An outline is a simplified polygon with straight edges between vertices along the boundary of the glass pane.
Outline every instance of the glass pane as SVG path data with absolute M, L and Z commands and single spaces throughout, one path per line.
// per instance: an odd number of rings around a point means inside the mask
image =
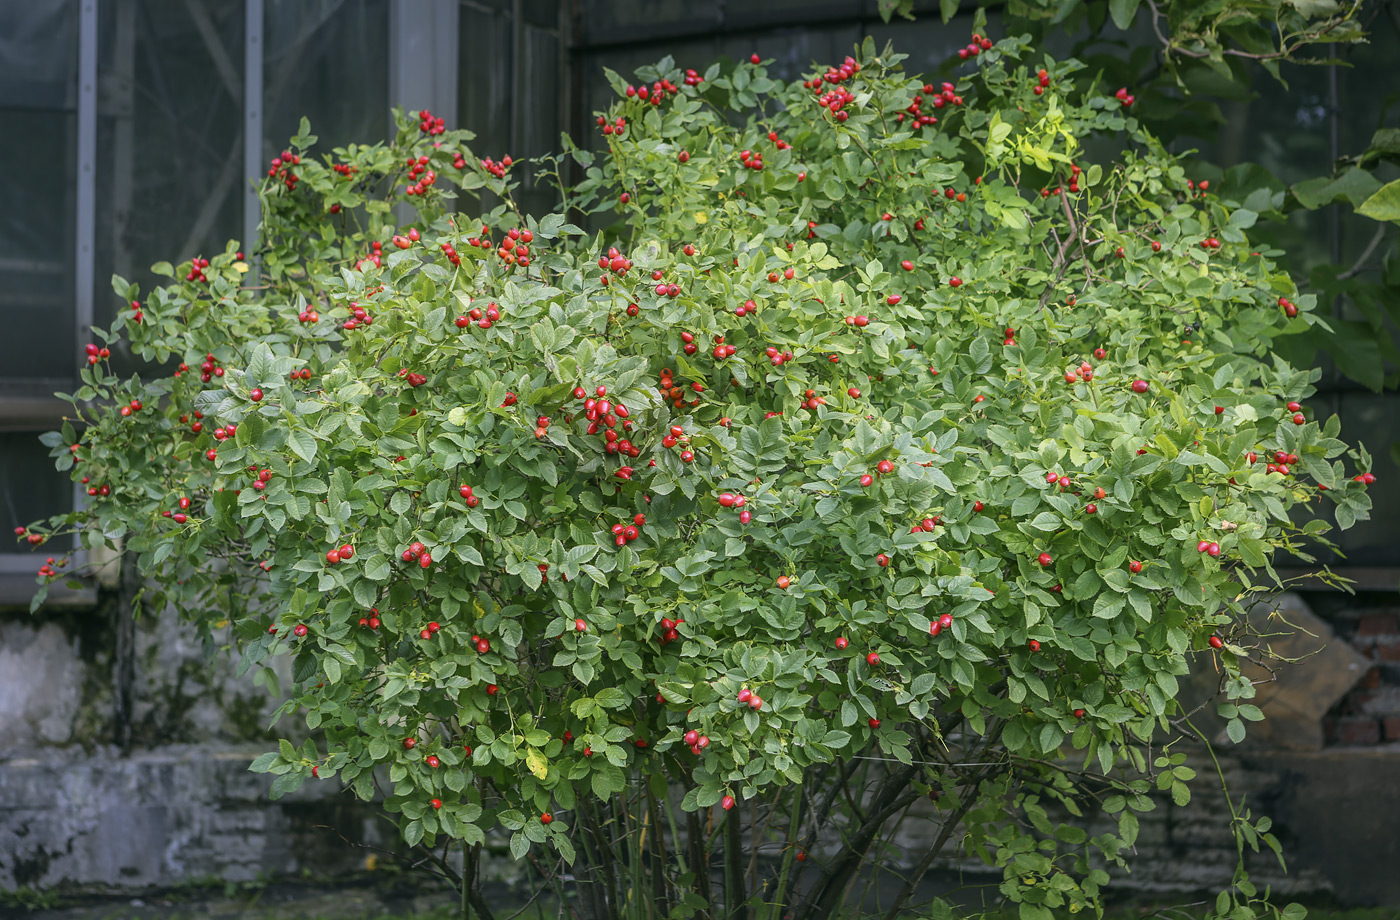
M 508 154 L 521 165 L 513 166 L 511 175 L 522 182 L 516 203 L 525 211 L 539 216 L 553 206 L 556 196 L 551 187 L 536 185 L 531 168 L 523 161 L 558 151 L 564 101 L 560 38 L 553 26 L 533 25 L 527 15 L 519 33 L 519 46 L 509 10 L 494 11 L 472 2 L 462 6 L 459 21 L 458 126 L 475 132 L 471 147 L 477 157 L 499 159 Z M 487 199 L 480 208 L 465 195 L 460 207 L 471 216 L 496 204 Z
M 41 518 L 72 509 L 72 487 L 66 474 L 57 471 L 48 455 L 48 448 L 41 445 L 36 432 L 0 432 L 0 520 L 4 529 L 0 545 L 0 553 L 31 553 L 30 548 L 14 539 L 14 527 L 27 525 Z M 34 552 L 36 556 L 54 553 L 58 547 L 47 547 Z M 41 563 L 36 561 L 36 570 Z
M 264 14 L 264 153 L 270 161 L 298 131 L 301 117 L 309 117 L 313 133 L 318 136 L 317 150 L 326 151 L 349 144 L 373 142 L 385 136 L 388 113 L 388 0 L 268 0 Z
M 1391 458 L 1390 446 L 1400 440 L 1400 394 L 1346 393 L 1339 398 L 1343 437 L 1352 442 L 1360 440 L 1372 455 L 1374 472 L 1378 481 L 1367 488 L 1373 503 L 1370 521 L 1356 523 L 1350 530 L 1335 534 L 1347 559 L 1336 564 L 1368 566 L 1397 564 L 1397 548 L 1400 544 L 1400 469 Z
M 644 39 L 655 39 L 657 43 L 664 42 L 667 35 L 708 33 L 718 29 L 723 23 L 723 4 L 688 0 L 582 0 L 578 17 L 576 41 L 583 46 L 607 45 Z M 660 51 L 652 60 L 659 59 L 665 51 Z
M 469 143 L 478 158 L 490 157 L 498 161 L 508 153 L 514 158 L 521 155 L 512 148 L 511 120 L 513 33 L 509 12 L 485 11 L 472 4 L 461 7 L 459 18 L 458 120 L 457 126 L 472 131 L 477 136 Z M 461 204 L 470 213 L 475 213 L 475 204 Z
M 41 394 L 72 379 L 75 368 L 74 277 L 76 144 L 77 2 L 44 0 L 8 6 L 0 36 L 0 124 L 6 137 L 23 141 L 0 145 L 0 175 L 6 176 L 6 207 L 0 210 L 0 268 L 7 280 L 0 292 L 0 322 L 7 331 L 0 348 L 0 379 L 13 382 L 7 389 L 19 388 Z
M 173 263 L 222 250 L 226 241 L 240 236 L 243 216 L 243 100 L 245 15 L 243 2 L 199 0 L 176 4 L 152 0 L 110 0 L 99 5 L 99 101 L 95 289 L 96 324 L 109 324 L 121 302 L 111 293 L 110 278 L 115 271 L 148 291 L 159 278 L 148 271 L 151 264 L 165 259 Z

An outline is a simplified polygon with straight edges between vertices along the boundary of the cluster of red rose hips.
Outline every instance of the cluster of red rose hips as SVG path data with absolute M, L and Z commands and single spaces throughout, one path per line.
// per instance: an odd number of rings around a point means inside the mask
M 724 360 L 735 354 L 737 350 L 734 345 L 725 343 L 725 337 L 721 335 L 715 335 L 716 344 L 712 353 L 716 360 Z
M 53 567 L 56 565 L 60 568 L 64 568 L 69 564 L 70 560 L 66 558 L 56 561 L 54 557 L 47 557 L 44 564 L 37 571 L 38 575 L 51 580 L 57 578 L 60 573 Z
M 434 117 L 430 110 L 425 109 L 418 112 L 419 124 L 419 129 L 421 133 L 431 136 L 442 135 L 445 131 L 445 121 L 443 117 Z
M 842 83 L 861 70 L 861 65 L 852 57 L 848 55 L 840 66 L 829 66 L 826 73 L 803 83 L 804 88 L 818 90 L 822 88 L 824 83 L 833 85 Z M 755 59 L 753 63 L 759 63 Z
M 513 228 L 508 231 L 497 252 L 498 257 L 507 265 L 518 264 L 523 267 L 530 265 L 530 250 L 528 244 L 533 241 L 533 234 L 531 230 Z
M 929 631 L 931 636 L 937 636 L 942 631 L 949 629 L 953 622 L 953 617 L 946 613 L 936 618 L 931 621 Z M 1034 648 L 1038 648 L 1038 643 L 1036 643 Z
M 764 167 L 761 151 L 755 152 L 748 149 L 745 149 L 739 152 L 739 158 L 743 167 L 756 171 L 762 171 Z
M 18 526 L 14 531 L 17 536 L 24 537 L 26 541 L 32 546 L 42 545 L 46 539 L 44 535 L 37 533 L 30 533 L 24 526 Z
M 818 406 L 827 404 L 825 398 L 819 395 L 813 389 L 809 389 L 804 392 L 804 398 L 801 406 L 810 410 L 816 411 Z M 859 396 L 859 391 L 855 390 L 855 395 Z
M 597 123 L 602 129 L 602 134 L 606 136 L 616 136 L 620 137 L 624 135 L 626 128 L 626 120 L 622 115 L 617 116 L 614 123 L 609 123 L 604 115 L 597 116 Z M 629 87 L 631 94 L 635 95 L 635 90 Z
M 488 157 L 481 160 L 480 164 L 482 168 L 497 178 L 504 178 L 506 170 L 512 165 L 512 159 L 509 155 L 505 155 L 499 163 Z
M 424 640 L 430 640 L 441 628 L 440 624 L 434 621 L 428 623 L 426 627 L 420 631 L 420 638 Z M 438 758 L 430 755 L 428 765 L 433 768 L 438 767 Z
M 921 532 L 928 533 L 934 533 L 937 527 L 943 523 L 940 515 L 934 515 L 931 517 L 925 518 L 911 526 L 910 534 L 916 534 Z
M 1126 88 L 1121 88 L 1114 94 L 1116 99 L 1120 101 L 1121 105 L 1126 108 L 1134 104 L 1135 100 L 1135 96 L 1129 94 Z
M 143 408 L 141 400 L 137 399 L 133 399 L 126 405 L 119 408 L 119 415 L 124 418 L 129 416 Z
M 398 372 L 398 376 L 405 379 L 410 386 L 415 388 L 424 385 L 427 381 L 426 376 L 415 372 L 410 372 L 405 368 L 401 368 Z
M 594 396 L 589 396 L 581 385 L 573 390 L 573 397 L 583 403 L 583 418 L 587 421 L 586 434 L 603 436 L 604 450 L 609 455 L 622 455 L 634 458 L 639 456 L 640 450 L 627 439 L 620 437 L 616 429 L 620 426 L 624 432 L 631 432 L 634 424 L 629 420 L 630 411 L 625 405 L 607 400 L 607 387 L 600 385 L 595 388 Z M 539 428 L 548 428 L 548 416 L 540 416 L 536 423 Z M 619 478 L 630 478 L 630 474 Z
M 345 178 L 349 179 L 359 172 L 358 167 L 350 164 L 345 164 L 337 163 L 332 165 L 333 171 Z
M 1298 311 L 1296 305 L 1286 297 L 1280 296 L 1278 299 L 1278 305 L 1284 312 L 1287 317 L 1292 318 L 1297 316 Z
M 260 492 L 264 491 L 274 474 L 272 469 L 265 468 L 261 470 L 255 465 L 249 467 L 249 472 L 255 473 L 256 477 L 252 483 L 252 487 L 256 492 Z
M 205 360 L 200 364 L 201 376 L 201 381 L 207 383 L 214 377 L 222 378 L 225 373 L 225 369 L 217 364 L 215 357 L 211 353 L 207 353 Z
M 771 365 L 777 367 L 787 362 L 795 360 L 794 354 L 790 351 L 780 351 L 774 346 L 768 346 L 765 350 L 765 355 L 769 358 Z
M 971 42 L 964 48 L 958 50 L 958 55 L 961 60 L 966 60 L 970 57 L 974 57 L 984 50 L 991 50 L 993 46 L 993 42 L 988 38 L 975 33 L 971 37 Z
M 649 90 L 645 84 L 635 88 L 629 85 L 624 93 L 629 97 L 635 97 L 644 102 L 649 102 L 653 105 L 660 105 L 665 96 L 678 94 L 679 89 L 667 79 L 663 79 L 653 83 Z M 686 71 L 684 82 L 688 85 L 695 86 L 704 81 L 695 70 L 691 69 Z
M 189 424 L 191 432 L 198 434 L 203 430 L 202 420 L 203 416 L 201 412 L 195 411 L 193 414 L 195 421 L 189 422 L 189 416 L 182 414 L 179 418 L 180 424 Z
M 105 347 L 101 347 L 92 343 L 85 345 L 85 349 L 88 365 L 96 365 L 101 360 L 110 357 L 110 350 Z
M 637 539 L 640 535 L 640 528 L 645 522 L 645 516 L 639 513 L 634 516 L 634 523 L 626 525 L 619 523 L 614 523 L 610 529 L 617 547 L 621 547 Z
M 215 428 L 212 435 L 215 440 L 221 442 L 235 436 L 237 431 L 237 425 L 231 423 L 224 426 Z
M 684 734 L 682 739 L 694 755 L 699 756 L 710 744 L 710 739 L 706 736 L 691 728 Z
M 353 546 L 349 544 L 345 544 L 329 551 L 325 555 L 325 560 L 328 565 L 336 565 L 343 561 L 349 561 L 354 557 L 355 553 Z
M 351 302 L 349 305 L 351 309 L 351 316 L 341 324 L 343 329 L 349 330 L 353 330 L 362 325 L 372 325 L 373 319 L 372 315 L 362 306 L 356 302 Z
M 671 400 L 674 408 L 681 408 L 687 406 L 693 408 L 701 404 L 697 395 L 687 402 L 684 397 L 686 388 L 675 385 L 671 369 L 663 368 L 659 376 L 659 392 L 662 397 Z M 697 348 L 691 335 L 691 340 L 686 342 L 684 348 L 687 354 L 694 354 Z M 698 394 L 704 391 L 704 385 L 697 381 L 691 383 L 690 387 L 693 393 Z M 692 334 L 683 332 L 682 339 Z
M 895 467 L 892 461 L 886 459 L 880 461 L 876 466 L 876 475 L 883 476 L 893 472 Z M 874 476 L 868 473 L 860 476 L 859 481 L 859 485 L 863 488 L 868 488 L 874 483 Z
M 137 324 L 141 324 L 144 315 L 141 307 L 141 303 L 136 300 L 131 300 L 130 305 L 132 312 L 131 321 Z M 241 261 L 241 252 L 238 257 Z
M 1213 558 L 1220 556 L 1221 548 L 1219 544 L 1205 539 L 1198 541 L 1197 551 L 1201 553 L 1205 553 Z
M 294 190 L 300 178 L 290 168 L 300 164 L 300 156 L 288 151 L 283 151 L 280 156 L 272 159 L 267 174 L 271 178 L 281 178 L 287 190 Z
M 106 484 L 100 485 L 88 485 L 87 494 L 91 497 L 105 497 L 111 494 L 110 486 Z M 88 477 L 84 477 L 84 482 L 88 482 Z
M 445 242 L 440 245 L 442 251 L 450 263 L 456 266 L 460 266 L 460 257 L 450 242 Z
M 1273 463 L 1266 463 L 1266 473 L 1278 473 L 1285 476 L 1291 475 L 1290 466 L 1297 463 L 1299 459 L 1298 455 L 1279 450 L 1273 454 Z M 1251 466 L 1258 461 L 1258 454 L 1251 450 L 1245 457 Z
M 178 510 L 174 511 L 167 509 L 162 512 L 163 517 L 172 519 L 176 524 L 185 524 L 188 516 L 184 513 L 191 507 L 191 500 L 187 497 L 183 497 L 178 498 L 177 505 Z
M 1198 245 L 1204 250 L 1218 250 L 1221 246 L 1221 241 L 1217 238 L 1211 237 L 1201 241 Z
M 381 624 L 378 614 L 379 614 L 378 608 L 371 608 L 367 616 L 359 618 L 358 625 L 370 628 L 370 629 L 377 630 Z
M 1037 83 L 1033 89 L 1034 94 L 1038 96 L 1043 94 L 1044 90 L 1050 86 L 1050 77 L 1047 69 L 1041 68 L 1037 74 Z
M 1073 383 L 1081 379 L 1087 382 L 1092 380 L 1094 376 L 1094 371 L 1092 366 L 1086 361 L 1081 363 L 1078 368 L 1074 368 L 1066 372 L 1064 376 L 1066 383 Z
M 185 281 L 205 282 L 209 281 L 204 271 L 210 265 L 209 260 L 201 257 L 195 257 L 191 262 L 191 270 L 187 273 Z
M 1067 189 L 1071 193 L 1077 193 L 1080 191 L 1079 182 L 1079 178 L 1082 172 L 1081 168 L 1076 165 L 1071 165 L 1071 174 Z M 1057 186 L 1051 188 L 1044 188 L 1041 192 L 1042 198 L 1054 196 L 1059 196 L 1062 192 L 1061 187 Z M 1156 244 L 1155 252 L 1160 250 L 1160 244 Z
M 659 625 L 662 631 L 658 640 L 661 645 L 665 645 L 679 638 L 678 631 L 678 626 L 684 623 L 684 619 L 673 620 L 669 618 L 662 618 Z
M 466 314 L 458 316 L 454 322 L 458 329 L 465 329 L 474 322 L 482 329 L 489 329 L 501 316 L 499 305 L 494 302 L 490 302 L 484 311 L 481 307 L 471 307 Z
M 405 562 L 412 562 L 416 561 L 421 568 L 426 569 L 432 565 L 432 556 L 422 542 L 414 542 L 402 552 L 401 559 Z M 472 640 L 476 642 L 476 636 Z
M 745 508 L 747 500 L 742 494 L 723 492 L 718 495 L 717 500 L 721 507 L 740 509 L 738 517 L 741 524 L 746 525 L 751 521 L 751 512 Z
M 1198 184 L 1189 179 L 1186 183 L 1188 191 L 1195 191 L 1194 197 L 1205 197 L 1209 188 L 1210 184 L 1209 180 L 1201 180 Z
M 944 81 L 941 90 L 932 84 L 924 84 L 922 94 L 916 94 L 908 107 L 902 112 L 896 114 L 896 122 L 903 123 L 907 117 L 912 125 L 922 127 L 932 126 L 938 122 L 937 116 L 923 112 L 923 105 L 927 100 L 934 109 L 940 109 L 949 104 L 961 106 L 963 100 L 961 96 L 955 94 L 955 85 Z
M 598 267 L 604 271 L 619 276 L 625 275 L 632 266 L 631 260 L 624 257 L 615 247 L 611 247 L 606 255 L 598 259 Z M 602 284 L 606 285 L 610 283 L 609 274 L 603 274 L 600 279 Z
M 830 111 L 835 121 L 844 122 L 848 119 L 849 113 L 845 111 L 844 106 L 855 101 L 855 96 L 843 87 L 839 86 L 822 94 L 817 101 L 819 106 Z
M 371 242 L 371 252 L 366 256 L 357 261 L 356 266 L 356 271 L 364 271 L 367 266 L 372 264 L 375 268 L 382 267 L 382 242 L 377 240 Z

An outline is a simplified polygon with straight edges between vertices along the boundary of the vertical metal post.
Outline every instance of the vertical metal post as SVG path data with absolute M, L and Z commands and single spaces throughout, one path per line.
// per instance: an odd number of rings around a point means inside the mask
M 512 39 L 509 71 L 510 75 L 509 141 L 512 155 L 523 159 L 523 119 L 522 114 L 524 110 L 521 74 L 524 67 L 524 41 L 523 0 L 513 0 L 511 10 L 511 30 Z
M 1341 117 L 1337 65 L 1332 63 L 1328 67 L 1328 114 L 1329 168 L 1334 168 L 1340 156 L 1340 129 Z M 1328 206 L 1329 216 L 1330 256 L 1332 264 L 1340 266 L 1342 257 L 1342 207 L 1338 203 Z M 1331 375 L 1332 391 L 1330 401 L 1333 414 L 1340 416 L 1341 411 L 1343 375 L 1334 357 Z M 1333 318 L 1342 318 L 1342 302 L 1340 297 L 1335 297 L 1331 305 L 1330 314 Z M 1328 44 L 1328 57 L 1336 60 L 1337 48 L 1336 44 Z
M 74 351 L 75 357 L 83 354 L 82 345 L 87 342 L 94 319 L 95 199 L 96 171 L 98 20 L 96 0 L 81 0 L 79 22 L 77 131 L 76 234 L 74 284 L 77 346 Z
M 241 245 L 245 253 L 251 253 L 257 247 L 257 230 L 260 220 L 260 202 L 258 197 L 256 180 L 264 170 L 262 153 L 263 117 L 263 69 L 264 47 L 263 41 L 264 7 L 263 0 L 245 0 L 244 136 L 244 218 Z
M 78 36 L 77 164 L 76 188 L 74 294 L 75 337 L 73 359 L 82 367 L 83 346 L 89 341 L 94 320 L 95 277 L 97 101 L 98 27 L 97 0 L 81 0 Z M 73 485 L 74 508 L 80 510 L 86 506 L 86 491 L 76 481 Z M 74 550 L 82 550 L 75 537 Z

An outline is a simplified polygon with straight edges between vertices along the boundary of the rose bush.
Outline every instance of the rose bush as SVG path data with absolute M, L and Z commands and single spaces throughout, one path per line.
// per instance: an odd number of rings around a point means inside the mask
M 120 546 L 148 583 L 146 605 L 171 606 L 254 668 L 291 655 L 293 681 L 280 715 L 302 714 L 314 737 L 257 758 L 277 794 L 333 777 L 396 813 L 406 844 L 431 850 L 484 917 L 492 910 L 472 881 L 480 848 L 497 831 L 564 896 L 594 915 L 833 915 L 912 807 L 933 822 L 893 915 L 937 857 L 962 853 L 995 867 L 1026 918 L 1094 906 L 1157 788 L 1188 796 L 1180 738 L 1196 735 L 1178 697 L 1192 655 L 1216 659 L 1232 738 L 1260 715 L 1239 662 L 1260 653 L 1242 614 L 1279 584 L 1270 560 L 1324 538 L 1327 509 L 1345 526 L 1367 512 L 1365 451 L 1345 470 L 1337 419 L 1318 420 L 1305 403 L 1317 374 L 1271 356 L 1272 342 L 1325 323 L 1269 252 L 1250 249 L 1251 210 L 1196 185 L 1133 117 L 1131 92 L 1097 86 L 1074 61 L 1034 60 L 1024 40 L 975 35 L 958 80 L 925 84 L 873 47 L 793 84 L 774 79 L 759 59 L 699 74 L 663 61 L 632 86 L 610 73 L 619 98 L 598 120 L 604 153 L 573 147 L 538 168 L 560 179 L 573 160 L 584 178 L 561 185 L 562 209 L 536 218 L 514 208 L 512 159 L 481 158 L 430 112 L 400 114 L 394 140 L 313 155 L 308 126 L 269 167 L 257 250 L 154 267 L 173 281 L 148 293 L 113 279 L 130 306 L 93 346 L 72 422 L 45 442 L 92 496 L 84 508 L 25 531 L 37 544 L 74 531 L 81 547 Z M 110 373 L 103 348 L 127 347 L 164 371 L 123 380 Z M 1242 871 L 1216 909 L 1252 916 L 1256 893 Z M 1264 823 L 1238 817 L 1242 846 L 1275 845 Z M 461 192 L 502 202 L 476 218 L 456 210 Z M 40 570 L 43 586 L 65 570 L 59 559 Z

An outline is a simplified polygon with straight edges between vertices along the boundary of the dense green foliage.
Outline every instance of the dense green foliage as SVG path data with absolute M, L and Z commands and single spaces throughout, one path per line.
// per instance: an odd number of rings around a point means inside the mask
M 32 533 L 79 532 L 84 548 L 121 544 L 149 581 L 145 605 L 173 605 L 211 636 L 230 636 L 247 668 L 293 656 L 285 714 L 303 713 L 316 738 L 257 759 L 279 796 L 316 774 L 374 796 L 376 772 L 409 845 L 474 848 L 503 827 L 513 854 L 576 862 L 579 896 L 594 914 L 718 914 L 705 827 L 737 799 L 768 810 L 740 838 L 739 807 L 723 823 L 728 913 L 752 899 L 803 920 L 832 915 L 897 816 L 931 797 L 936 828 L 917 875 L 951 846 L 1004 871 L 1003 893 L 1032 918 L 1093 906 L 1157 787 L 1184 798 L 1191 772 L 1170 745 L 1192 731 L 1177 698 L 1192 655 L 1216 658 L 1233 738 L 1259 713 L 1238 661 L 1256 652 L 1242 613 L 1277 584 L 1269 561 L 1327 530 L 1312 509 L 1328 502 L 1345 525 L 1370 508 L 1332 420 L 1299 409 L 1316 374 L 1272 357 L 1274 341 L 1324 323 L 1268 251 L 1250 248 L 1254 211 L 1200 191 L 1109 88 L 1080 83 L 1076 61 L 1034 61 L 1023 39 L 985 42 L 972 70 L 944 95 L 866 43 L 854 68 L 817 72 L 817 87 L 773 81 L 759 62 L 685 78 L 670 61 L 640 72 L 649 100 L 618 85 L 603 158 L 570 149 L 588 177 L 563 193 L 569 210 L 534 221 L 511 206 L 511 163 L 477 159 L 466 136 L 402 114 L 394 141 L 313 156 L 307 127 L 262 193 L 267 219 L 250 275 L 234 251 L 159 271 L 182 279 L 144 295 L 117 278 L 117 294 L 136 303 L 111 330 L 145 360 L 180 363 L 179 373 L 119 381 L 98 360 L 75 396 L 75 421 L 48 439 L 58 463 L 98 491 L 88 507 Z M 1121 162 L 1087 162 L 1081 143 L 1098 132 L 1125 140 Z M 452 212 L 454 193 L 488 191 L 503 203 L 478 218 Z M 1255 891 L 1242 874 L 1217 907 L 1247 917 Z M 1275 841 L 1241 816 L 1241 845 Z M 569 223 L 583 213 L 610 224 L 596 237 Z M 611 402 L 589 434 L 584 398 Z M 744 847 L 772 846 L 775 863 L 741 860 Z M 1102 806 L 1105 826 L 1075 816 Z M 1056 765 L 1073 750 L 1083 770 Z

